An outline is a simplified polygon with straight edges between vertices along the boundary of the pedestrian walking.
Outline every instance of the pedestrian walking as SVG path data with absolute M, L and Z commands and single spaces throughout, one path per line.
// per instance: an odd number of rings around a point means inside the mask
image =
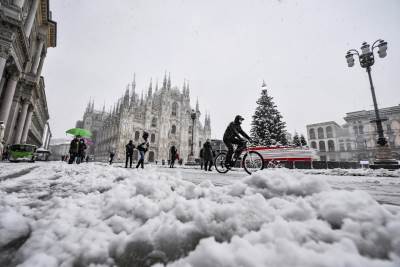
M 204 161 L 204 152 L 203 154 L 204 150 L 205 149 L 201 148 L 199 153 L 200 163 L 201 170 L 203 169 Z
M 149 147 L 148 136 L 150 135 L 146 132 L 144 132 L 142 136 L 142 137 L 144 141 L 137 146 L 138 152 L 139 150 L 140 158 L 136 166 L 136 168 L 139 168 L 140 165 L 143 170 L 144 166 L 144 160 L 145 154 L 147 151 Z
M 135 145 L 134 145 L 132 140 L 130 140 L 128 144 L 126 146 L 126 161 L 125 168 L 129 167 L 128 166 L 128 160 L 129 158 L 130 168 L 132 168 L 132 161 Z
M 173 144 L 170 149 L 170 166 L 168 167 L 173 168 L 174 168 L 175 161 L 177 156 L 177 150 L 175 146 Z
M 109 163 L 110 165 L 114 162 L 113 161 L 115 155 L 114 151 L 110 150 L 109 155 Z
M 79 155 L 79 146 L 80 140 L 78 138 L 81 136 L 75 136 L 73 140 L 71 141 L 69 151 L 70 156 L 68 162 L 68 164 L 73 164 Z
M 78 152 L 78 156 L 76 161 L 78 165 L 79 164 L 82 162 L 84 162 L 85 158 L 85 152 L 87 147 L 85 143 L 85 140 L 82 138 L 80 138 L 79 143 Z
M 210 139 L 207 139 L 203 146 L 203 152 L 204 166 L 204 170 L 207 171 L 212 171 L 211 166 L 212 168 L 213 156 L 214 156 L 213 153 L 212 147 L 210 141 Z

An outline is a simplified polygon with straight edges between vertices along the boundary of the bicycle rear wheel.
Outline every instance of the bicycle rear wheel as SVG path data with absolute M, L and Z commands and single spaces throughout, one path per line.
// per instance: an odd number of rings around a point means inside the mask
M 242 162 L 242 164 L 245 170 L 248 174 L 250 174 L 263 169 L 264 168 L 263 159 L 263 158 L 260 153 L 259 153 L 255 151 L 250 151 L 244 155 Z
M 225 173 L 229 171 L 230 170 L 226 167 L 225 162 L 227 153 L 225 152 L 221 152 L 221 153 L 217 155 L 214 161 L 215 169 L 220 173 Z

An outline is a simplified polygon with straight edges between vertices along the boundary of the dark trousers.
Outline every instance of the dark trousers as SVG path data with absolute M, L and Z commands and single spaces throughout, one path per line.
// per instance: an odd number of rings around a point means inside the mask
M 206 171 L 208 171 L 206 170 L 211 171 L 212 163 L 212 161 L 210 160 L 206 160 L 204 163 L 204 170 Z M 207 167 L 208 165 L 208 169 Z
M 133 154 L 127 153 L 126 154 L 126 161 L 125 168 L 129 167 L 128 166 L 128 160 L 129 158 L 130 168 L 132 168 L 132 160 Z
M 145 151 L 139 151 L 140 157 L 140 158 L 136 166 L 136 168 L 139 168 L 140 165 L 143 170 L 144 166 L 144 159 Z
M 227 157 L 226 158 L 226 162 L 232 163 L 232 156 L 234 152 L 233 145 L 234 144 L 238 145 L 237 146 L 235 153 L 235 157 L 238 158 L 246 146 L 246 142 L 242 139 L 238 138 L 233 138 L 231 139 L 225 139 L 223 140 L 228 149 Z
M 176 159 L 176 155 L 172 155 L 174 156 L 171 156 L 170 163 L 170 168 L 174 168 L 175 161 Z
M 70 153 L 70 157 L 68 161 L 68 164 L 73 164 L 75 160 L 79 155 L 78 153 Z

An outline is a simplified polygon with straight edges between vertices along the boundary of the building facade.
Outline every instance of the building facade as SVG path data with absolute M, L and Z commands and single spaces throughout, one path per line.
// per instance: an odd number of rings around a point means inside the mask
M 353 161 L 368 160 L 372 161 L 375 157 L 377 140 L 378 136 L 376 130 L 375 115 L 374 110 L 364 110 L 346 113 L 344 120 L 347 122 L 341 126 L 332 121 L 307 125 L 308 140 L 310 147 L 317 149 L 322 160 L 335 161 Z M 379 109 L 381 118 L 386 119 L 383 122 L 384 134 L 393 153 L 393 158 L 400 159 L 400 105 L 391 107 Z
M 49 116 L 45 91 L 45 84 L 41 73 L 48 47 L 56 47 L 56 36 L 57 30 L 56 23 L 51 18 L 51 13 L 48 0 L 10 0 L 0 2 L 0 77 L 0 121 L 4 121 L 5 129 L 3 140 L 6 144 L 23 143 L 34 144 L 38 146 L 48 146 L 51 135 L 48 122 Z
M 124 94 L 109 112 L 105 112 L 105 107 L 101 110 L 95 110 L 93 102 L 89 103 L 81 121 L 77 121 L 77 125 L 89 130 L 93 133 L 94 146 L 88 151 L 94 154 L 95 160 L 108 160 L 110 150 L 114 151 L 116 160 L 125 160 L 125 146 L 131 139 L 136 144 L 142 142 L 142 135 L 144 131 L 149 133 L 150 147 L 145 159 L 150 162 L 168 160 L 170 146 L 175 145 L 181 158 L 187 162 L 192 151 L 192 137 L 193 139 L 193 154 L 196 159 L 203 144 L 211 135 L 211 127 L 210 116 L 206 115 L 204 121 L 204 125 L 200 122 L 201 116 L 198 101 L 194 110 L 190 104 L 190 92 L 189 85 L 184 83 L 181 91 L 177 86 L 172 87 L 170 77 L 164 76 L 163 85 L 159 90 L 157 82 L 153 91 L 153 86 L 151 81 L 145 97 L 142 92 L 140 99 L 135 91 L 136 85 L 135 80 L 128 86 Z M 133 159 L 137 159 L 136 152 Z

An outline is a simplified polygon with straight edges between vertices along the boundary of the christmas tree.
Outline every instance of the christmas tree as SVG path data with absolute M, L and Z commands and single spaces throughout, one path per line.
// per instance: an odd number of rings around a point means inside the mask
M 307 142 L 303 134 L 301 134 L 300 139 L 301 145 L 303 146 L 307 146 Z
M 268 94 L 265 82 L 263 81 L 262 87 L 261 96 L 256 102 L 258 105 L 253 116 L 252 126 L 251 131 L 251 136 L 255 145 L 261 145 L 266 146 L 278 144 L 287 145 L 286 132 L 285 128 L 286 124 L 282 120 L 283 117 L 277 109 L 277 107 L 274 103 L 272 97 L 268 95 Z
M 301 142 L 300 138 L 297 132 L 295 132 L 293 139 L 293 145 L 297 146 L 301 146 L 302 145 Z

